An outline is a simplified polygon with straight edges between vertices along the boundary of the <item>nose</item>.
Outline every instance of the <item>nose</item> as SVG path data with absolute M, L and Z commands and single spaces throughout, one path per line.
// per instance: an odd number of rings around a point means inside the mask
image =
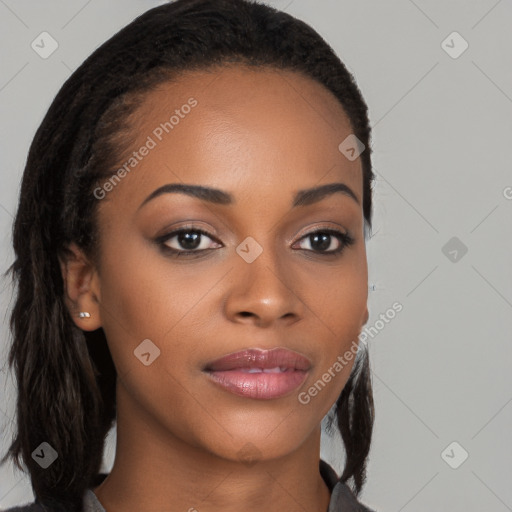
M 268 249 L 264 249 L 258 257 L 250 263 L 237 255 L 235 259 L 235 267 L 230 274 L 230 283 L 227 297 L 225 301 L 225 313 L 232 322 L 250 324 L 260 327 L 268 327 L 274 324 L 290 325 L 303 318 L 305 306 L 301 299 L 300 279 L 294 270 L 292 266 L 285 264 L 283 257 Z

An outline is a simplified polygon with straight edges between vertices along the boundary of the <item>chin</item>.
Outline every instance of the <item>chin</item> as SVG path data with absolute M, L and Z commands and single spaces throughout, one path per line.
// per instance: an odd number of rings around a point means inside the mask
M 260 417 L 255 418 L 253 422 L 247 421 L 231 422 L 229 427 L 212 444 L 212 436 L 206 436 L 207 444 L 206 448 L 214 455 L 236 462 L 243 462 L 250 466 L 257 462 L 262 462 L 280 458 L 292 453 L 296 450 L 311 436 L 315 433 L 315 427 L 309 430 L 304 429 L 304 421 L 299 425 L 289 419 L 295 415 L 289 414 L 289 410 L 273 416 L 267 421 Z

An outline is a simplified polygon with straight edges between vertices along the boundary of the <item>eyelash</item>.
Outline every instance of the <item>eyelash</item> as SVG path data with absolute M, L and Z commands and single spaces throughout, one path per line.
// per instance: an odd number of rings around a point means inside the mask
M 212 235 L 203 229 L 190 227 L 184 227 L 159 237 L 155 241 L 165 253 L 175 257 L 194 257 L 215 249 L 187 250 L 179 250 L 171 248 L 165 243 L 176 236 L 185 233 L 195 233 L 206 236 L 214 241 L 218 243 Z M 314 231 L 307 233 L 300 238 L 299 241 L 316 234 L 325 234 L 333 236 L 339 241 L 340 245 L 337 249 L 324 252 L 307 249 L 302 249 L 308 252 L 323 256 L 338 256 L 348 247 L 354 244 L 355 240 L 349 233 L 345 233 L 331 228 L 321 228 Z

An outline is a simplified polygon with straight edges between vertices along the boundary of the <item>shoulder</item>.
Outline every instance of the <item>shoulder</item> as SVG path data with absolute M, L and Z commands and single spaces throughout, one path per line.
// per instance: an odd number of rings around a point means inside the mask
M 44 512 L 44 511 L 43 507 L 35 502 L 31 502 L 33 503 L 29 503 L 22 505 L 16 506 L 5 510 L 2 512 Z
M 332 492 L 330 506 L 328 512 L 336 512 L 340 511 L 347 512 L 378 512 L 368 507 L 359 501 L 350 488 L 344 482 L 338 481 Z
M 320 472 L 324 480 L 328 486 L 331 493 L 331 497 L 328 512 L 337 512 L 341 511 L 346 512 L 378 512 L 362 504 L 355 495 L 352 490 L 345 482 L 341 481 L 332 467 L 322 459 L 320 459 Z
M 83 512 L 105 512 L 97 500 L 95 495 L 92 491 L 92 489 L 100 484 L 108 475 L 108 473 L 99 473 L 93 482 L 93 487 L 86 490 L 83 499 Z M 20 505 L 4 510 L 0 510 L 0 512 L 52 512 L 53 508 L 46 505 L 44 507 L 35 499 L 33 502 Z

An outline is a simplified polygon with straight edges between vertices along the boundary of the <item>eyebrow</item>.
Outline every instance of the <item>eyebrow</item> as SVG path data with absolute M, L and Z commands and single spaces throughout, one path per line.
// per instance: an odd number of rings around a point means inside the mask
M 229 192 L 214 188 L 205 186 L 189 184 L 178 184 L 177 183 L 164 185 L 153 191 L 141 204 L 138 209 L 142 207 L 153 199 L 164 194 L 171 193 L 179 193 L 204 200 L 214 204 L 225 205 L 231 205 L 236 202 L 233 196 Z M 307 189 L 299 190 L 296 194 L 292 203 L 292 207 L 311 205 L 335 193 L 340 193 L 353 199 L 359 205 L 360 203 L 357 197 L 350 187 L 340 182 L 336 182 Z

